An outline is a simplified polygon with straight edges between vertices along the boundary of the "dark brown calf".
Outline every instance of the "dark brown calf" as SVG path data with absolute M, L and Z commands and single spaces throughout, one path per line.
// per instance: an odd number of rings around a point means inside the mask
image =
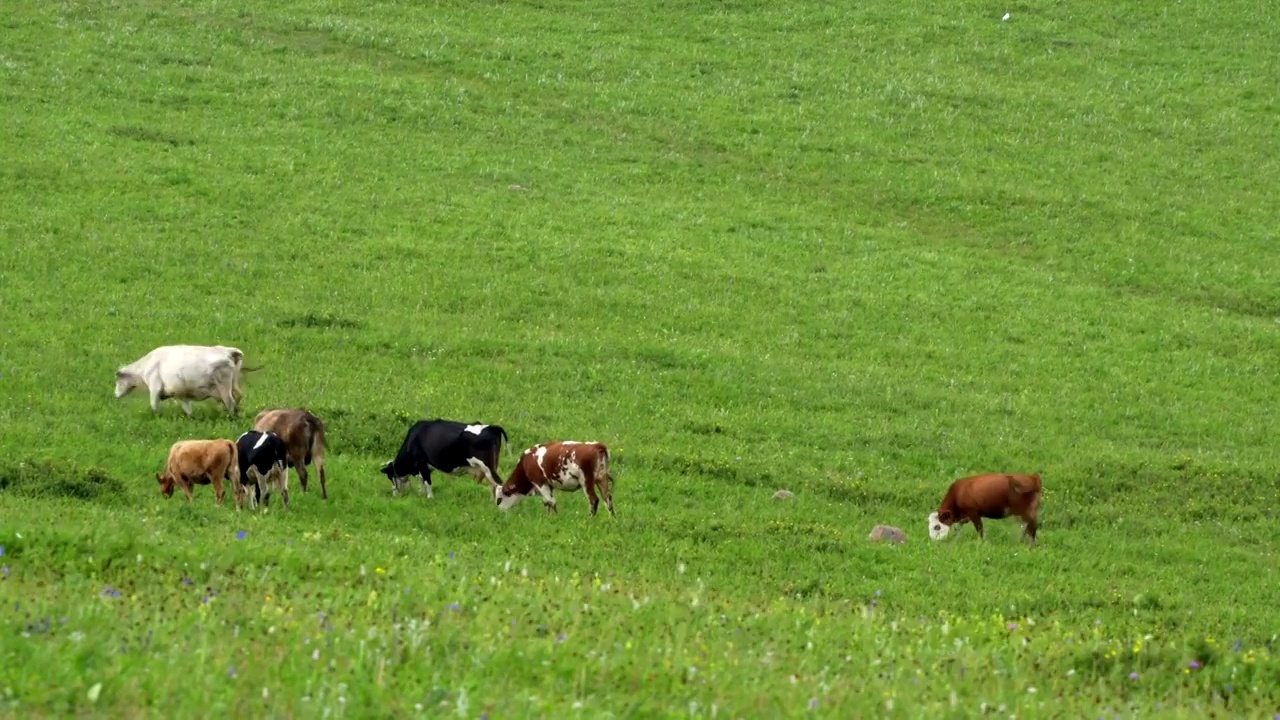
M 537 445 L 524 451 L 506 483 L 502 485 L 495 485 L 493 491 L 496 505 L 504 511 L 510 509 L 522 498 L 535 492 L 541 494 L 548 513 L 557 510 L 553 490 L 573 491 L 584 488 L 590 500 L 590 516 L 597 514 L 599 499 L 597 488 L 604 499 L 611 516 L 615 515 L 611 490 L 612 479 L 609 470 L 610 455 L 607 446 L 597 442 L 562 441 Z
M 1040 474 L 1007 474 L 993 473 L 973 476 L 956 480 L 951 485 L 937 511 L 929 516 L 929 529 L 931 538 L 939 540 L 945 537 L 952 527 L 971 521 L 980 537 L 984 537 L 982 518 L 1001 519 L 1014 515 L 1023 520 L 1025 533 L 1034 546 L 1036 542 L 1037 518 L 1042 492 Z
M 287 409 L 282 408 L 264 410 L 257 415 L 252 429 L 277 434 L 286 444 L 290 467 L 296 468 L 303 491 L 307 493 L 308 473 L 305 465 L 313 463 L 321 485 L 322 499 L 327 499 L 327 483 L 325 467 L 326 437 L 324 424 L 317 416 L 305 409 Z
M 164 472 L 156 475 L 163 497 L 172 497 L 175 485 L 181 487 L 188 501 L 193 502 L 192 485 L 214 485 L 217 506 L 223 505 L 225 496 L 223 478 L 231 480 L 233 490 L 239 487 L 240 479 L 238 453 L 235 443 L 229 440 L 218 439 L 214 440 L 189 440 L 176 442 L 170 449 Z

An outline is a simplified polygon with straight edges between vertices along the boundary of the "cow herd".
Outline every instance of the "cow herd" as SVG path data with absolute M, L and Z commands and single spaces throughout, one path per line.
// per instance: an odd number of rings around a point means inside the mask
M 564 440 L 539 444 L 525 450 L 505 484 L 499 479 L 499 456 L 507 434 L 501 426 L 436 419 L 416 421 L 409 429 L 395 457 L 380 468 L 397 496 L 414 476 L 420 478 L 427 497 L 432 498 L 432 472 L 468 476 L 489 484 L 495 506 L 507 511 L 527 495 L 539 493 L 548 512 L 557 511 L 553 490 L 586 492 L 593 517 L 602 496 L 610 515 L 614 515 L 609 449 L 602 443 Z M 289 505 L 288 471 L 297 470 L 303 492 L 308 491 L 308 465 L 314 466 L 324 500 L 328 498 L 325 466 L 326 428 L 321 419 L 305 408 L 265 409 L 254 418 L 253 427 L 233 441 L 224 439 L 182 440 L 171 445 L 163 472 L 156 474 L 163 495 L 170 498 L 178 487 L 191 503 L 194 485 L 213 485 L 217 505 L 225 503 L 225 482 L 230 484 L 237 510 L 267 505 L 274 490 L 286 509 Z M 185 413 L 191 416 L 193 400 L 220 399 L 231 416 L 237 414 L 243 394 L 239 384 L 242 373 L 254 370 L 243 367 L 244 353 L 236 347 L 174 345 L 159 347 L 138 360 L 117 370 L 115 396 L 121 398 L 138 388 L 147 388 L 152 410 L 158 412 L 162 399 L 178 399 Z
M 507 511 L 523 497 L 538 493 L 549 513 L 557 511 L 553 490 L 585 492 L 593 517 L 602 497 L 610 514 L 614 515 L 609 449 L 600 442 L 555 441 L 526 448 L 505 483 L 499 479 L 499 455 L 507 434 L 502 426 L 437 419 L 416 421 L 408 430 L 395 457 L 380 468 L 397 496 L 414 476 L 420 478 L 427 497 L 432 498 L 432 472 L 469 476 L 489 485 L 495 506 Z M 237 510 L 247 503 L 251 509 L 267 504 L 273 490 L 287 509 L 289 503 L 288 470 L 296 468 L 303 491 L 307 492 L 307 465 L 315 465 L 323 498 L 328 498 L 324 462 L 326 438 L 323 421 L 306 409 L 283 408 L 264 410 L 255 417 L 253 428 L 235 440 L 183 440 L 172 445 L 163 473 L 156 474 L 165 498 L 179 486 L 191 502 L 193 484 L 213 484 L 219 506 L 225 499 L 224 479 L 231 483 Z M 159 347 L 116 372 L 117 399 L 142 386 L 148 390 L 152 410 L 157 412 L 163 399 L 175 398 L 190 416 L 193 400 L 220 399 L 229 414 L 236 415 L 242 397 L 240 374 L 257 369 L 243 368 L 244 353 L 236 347 L 176 345 Z M 929 537 L 939 541 L 964 523 L 972 523 L 980 537 L 984 536 L 983 519 L 1019 518 L 1031 543 L 1035 544 L 1042 487 L 1040 475 L 989 473 L 954 480 L 937 510 L 928 516 Z

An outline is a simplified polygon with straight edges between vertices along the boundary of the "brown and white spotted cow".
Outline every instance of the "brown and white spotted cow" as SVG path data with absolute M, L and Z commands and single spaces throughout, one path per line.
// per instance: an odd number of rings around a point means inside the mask
M 599 495 L 603 496 L 611 517 L 616 515 L 612 499 L 609 449 L 601 442 L 560 441 L 536 445 L 525 450 L 505 484 L 493 486 L 494 501 L 500 509 L 505 511 L 513 507 L 525 496 L 536 492 L 540 494 L 548 513 L 557 511 L 553 490 L 573 491 L 584 489 L 589 499 L 591 517 L 597 514 Z

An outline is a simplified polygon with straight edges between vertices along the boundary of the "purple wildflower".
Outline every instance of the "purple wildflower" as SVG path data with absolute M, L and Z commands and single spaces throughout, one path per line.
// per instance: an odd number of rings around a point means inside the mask
M 192 583 L 191 579 L 187 577 L 183 577 L 181 580 L 182 584 L 187 585 L 191 585 Z
M 1135 671 L 1132 671 L 1129 675 L 1130 680 L 1135 680 L 1139 679 L 1139 673 Z
M 8 566 L 7 565 L 0 567 L 0 572 L 2 572 L 5 579 L 7 579 L 10 571 Z
M 449 559 L 450 558 L 454 558 L 455 557 L 455 553 L 452 551 L 451 550 L 448 554 Z
M 808 705 L 809 709 L 816 709 L 819 703 L 817 698 L 810 698 Z
M 459 608 L 459 604 L 458 602 L 454 602 L 448 606 L 448 610 L 449 609 L 453 611 L 457 611 Z
M 228 678 L 235 678 L 237 675 L 234 665 L 229 667 L 228 674 Z
M 1189 664 L 1190 669 L 1195 670 L 1200 669 L 1201 665 L 1198 661 L 1193 660 Z
M 5 552 L 4 546 L 0 545 L 0 556 L 3 556 Z
M 105 586 L 101 594 L 105 596 L 116 597 L 120 597 L 122 592 L 109 586 Z
M 875 597 L 877 597 L 877 598 L 881 596 L 881 590 L 877 589 L 875 592 Z
M 1238 652 L 1242 649 L 1242 642 L 1240 639 L 1236 639 L 1233 645 L 1233 651 Z
M 242 540 L 246 538 L 247 532 L 243 530 L 241 530 L 236 534 L 236 538 L 240 540 Z
M 557 637 L 557 642 L 562 643 L 566 640 L 566 635 L 562 631 Z M 1280 718 L 1277 719 L 1280 720 Z
M 1017 624 L 1015 623 L 1009 623 L 1007 628 L 1011 631 L 1013 631 L 1017 629 Z

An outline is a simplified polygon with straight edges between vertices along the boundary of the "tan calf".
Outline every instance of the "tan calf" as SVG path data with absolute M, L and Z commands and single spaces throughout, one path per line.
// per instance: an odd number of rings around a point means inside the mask
M 1042 493 L 1040 474 L 1007 474 L 993 473 L 973 476 L 956 480 L 949 488 L 938 510 L 929 516 L 929 536 L 936 541 L 946 537 L 952 527 L 971 521 L 980 537 L 984 537 L 982 518 L 1001 519 L 1015 515 L 1023 521 L 1025 534 L 1029 537 L 1032 544 L 1036 544 L 1037 519 Z
M 181 487 L 188 501 L 193 502 L 192 485 L 213 485 L 216 497 L 216 504 L 220 506 L 224 503 L 225 493 L 223 478 L 231 480 L 233 491 L 240 486 L 240 477 L 238 453 L 235 443 L 228 440 L 218 439 L 214 440 L 189 440 L 176 442 L 171 446 L 164 471 L 156 475 L 163 497 L 172 497 L 175 485 Z
M 308 476 L 306 466 L 313 463 L 321 485 L 322 499 L 327 499 L 327 484 L 325 467 L 326 433 L 324 424 L 317 416 L 305 409 L 281 409 L 266 409 L 256 416 L 252 429 L 276 434 L 285 442 L 290 466 L 296 468 L 303 492 L 307 492 Z
M 557 511 L 553 490 L 573 491 L 584 489 L 589 498 L 591 517 L 597 513 L 600 494 L 604 497 L 610 515 L 615 516 L 611 490 L 612 477 L 609 472 L 609 450 L 603 443 L 594 442 L 563 441 L 537 445 L 525 450 L 506 483 L 493 488 L 495 503 L 504 511 L 510 509 L 522 498 L 536 491 L 541 495 L 548 513 Z

